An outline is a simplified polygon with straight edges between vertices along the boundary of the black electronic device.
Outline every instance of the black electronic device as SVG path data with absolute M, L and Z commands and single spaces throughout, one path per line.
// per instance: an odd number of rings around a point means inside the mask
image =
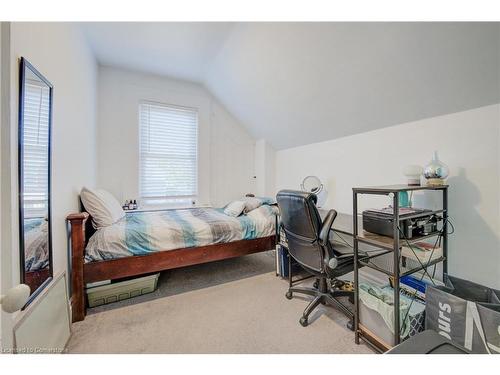
M 443 219 L 430 210 L 401 207 L 399 211 L 400 224 L 399 237 L 409 239 L 429 234 L 438 231 L 438 222 Z M 386 236 L 393 237 L 393 207 L 389 207 L 379 210 L 376 209 L 366 210 L 362 212 L 363 226 L 363 230 L 373 233 Z

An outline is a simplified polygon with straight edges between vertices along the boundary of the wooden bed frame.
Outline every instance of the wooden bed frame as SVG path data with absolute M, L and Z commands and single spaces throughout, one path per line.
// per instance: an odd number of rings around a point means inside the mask
M 93 282 L 123 278 L 161 271 L 241 256 L 273 249 L 276 243 L 276 235 L 248 240 L 242 240 L 192 248 L 185 248 L 158 252 L 142 256 L 133 256 L 109 260 L 84 263 L 85 249 L 88 240 L 94 231 L 90 223 L 88 212 L 69 214 L 66 218 L 70 224 L 70 259 L 72 322 L 84 320 L 86 313 L 86 301 L 85 284 Z

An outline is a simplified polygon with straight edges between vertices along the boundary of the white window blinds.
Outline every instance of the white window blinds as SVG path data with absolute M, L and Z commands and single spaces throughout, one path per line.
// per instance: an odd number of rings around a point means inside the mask
M 151 103 L 141 103 L 139 110 L 140 134 L 140 196 L 143 203 L 164 203 L 170 200 L 175 201 L 184 198 L 194 198 L 197 194 L 197 156 L 198 134 L 198 114 L 196 110 L 187 108 Z
M 48 185 L 49 143 L 49 88 L 45 86 L 42 87 L 35 84 L 26 83 L 25 87 L 24 100 L 23 143 L 24 150 L 23 155 L 23 181 L 24 195 L 25 215 L 28 217 L 46 215 L 48 207 L 48 195 L 49 189 Z

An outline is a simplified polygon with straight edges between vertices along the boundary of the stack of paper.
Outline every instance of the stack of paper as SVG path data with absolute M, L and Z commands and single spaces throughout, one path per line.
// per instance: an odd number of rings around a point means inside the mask
M 434 244 L 423 242 L 418 242 L 411 245 L 411 248 L 407 246 L 403 246 L 401 250 L 401 255 L 409 259 L 420 260 L 421 263 L 425 264 L 430 261 L 442 257 L 442 248 L 437 246 L 434 249 Z

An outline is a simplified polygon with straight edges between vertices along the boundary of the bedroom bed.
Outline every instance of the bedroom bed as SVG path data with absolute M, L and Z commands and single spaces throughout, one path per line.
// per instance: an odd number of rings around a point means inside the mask
M 274 249 L 276 240 L 275 233 L 277 206 L 264 204 L 250 212 L 234 217 L 225 214 L 222 208 L 196 208 L 130 212 L 117 222 L 104 228 L 94 229 L 88 212 L 70 214 L 67 219 L 70 224 L 71 300 L 73 322 L 84 320 L 86 313 L 86 303 L 85 284 L 93 282 L 118 279 L 246 255 Z

